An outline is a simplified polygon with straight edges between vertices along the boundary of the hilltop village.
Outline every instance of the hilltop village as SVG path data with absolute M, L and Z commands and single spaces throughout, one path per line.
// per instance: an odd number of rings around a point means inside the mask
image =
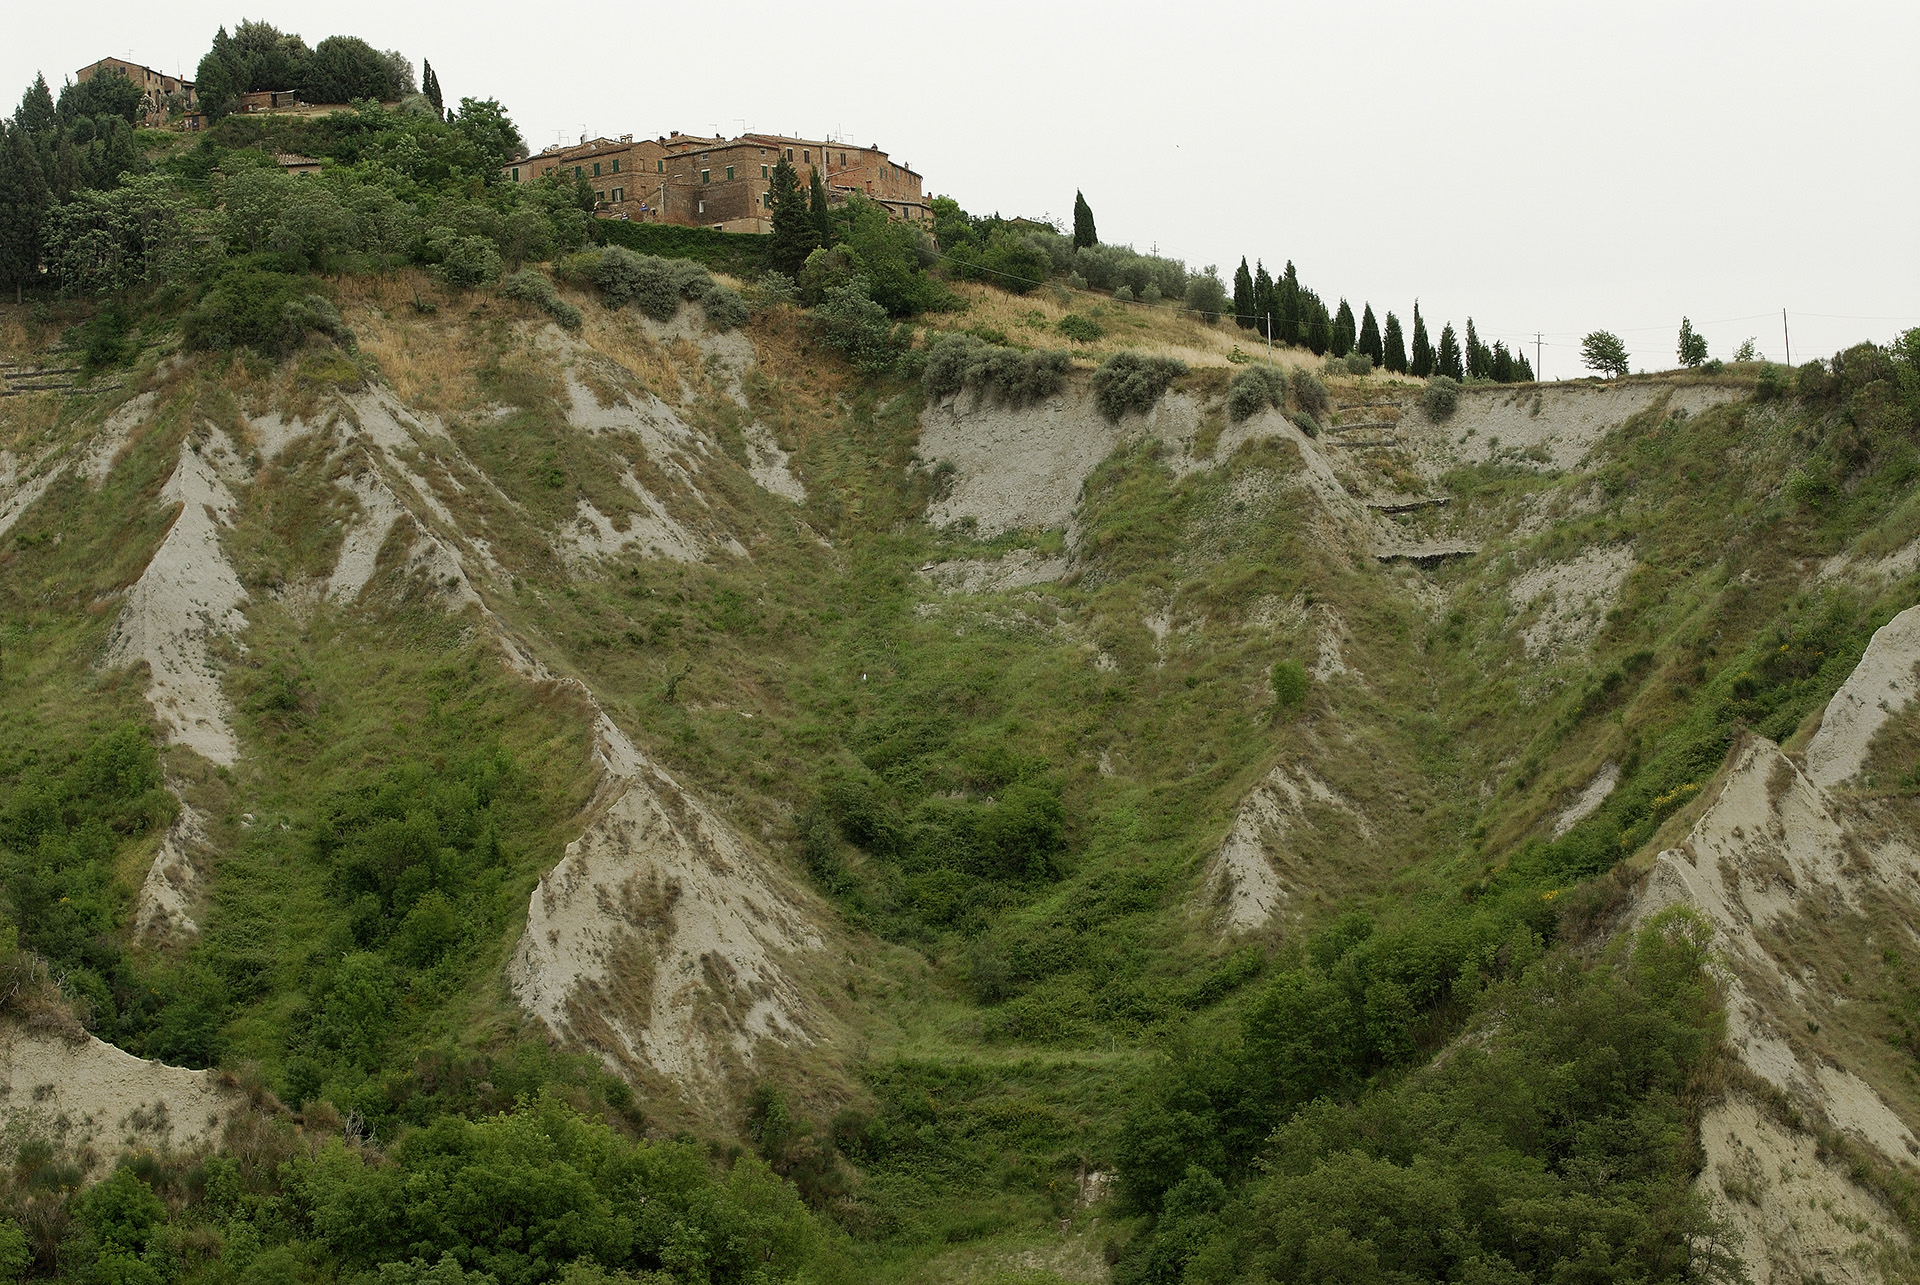
M 873 143 L 863 148 L 840 141 L 749 132 L 733 139 L 685 134 L 677 130 L 650 140 L 633 136 L 584 138 L 520 159 L 502 169 L 503 177 L 518 184 L 554 177 L 588 181 L 594 192 L 596 217 L 762 234 L 772 231 L 772 169 L 782 158 L 793 166 L 803 188 L 818 171 L 830 204 L 838 205 L 856 193 L 880 205 L 895 219 L 931 225 L 933 212 L 920 174 Z M 208 120 L 195 82 L 110 56 L 78 70 L 76 80 L 83 83 L 102 73 L 123 75 L 142 90 L 143 122 L 150 127 L 203 128 Z M 232 106 L 239 113 L 316 113 L 349 108 L 347 103 L 309 103 L 295 89 L 242 92 Z M 309 157 L 282 156 L 282 167 L 298 174 L 318 169 Z

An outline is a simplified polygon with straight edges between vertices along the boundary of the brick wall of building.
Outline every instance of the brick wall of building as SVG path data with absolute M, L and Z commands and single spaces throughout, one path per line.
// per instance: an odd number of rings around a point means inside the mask
M 146 94 L 150 106 L 144 123 L 155 127 L 165 124 L 169 118 L 165 100 L 172 94 L 184 93 L 189 115 L 198 109 L 198 100 L 194 82 L 157 72 L 150 68 L 109 56 L 76 72 L 76 81 L 84 82 L 103 71 L 116 70 L 125 75 Z

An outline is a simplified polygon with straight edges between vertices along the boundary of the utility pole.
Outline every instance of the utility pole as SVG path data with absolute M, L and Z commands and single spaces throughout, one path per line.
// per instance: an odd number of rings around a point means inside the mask
M 1542 332 L 1536 331 L 1536 351 L 1535 378 L 1536 382 L 1540 381 L 1543 377 L 1541 373 L 1542 367 L 1541 357 L 1542 337 Z
M 1787 310 L 1783 307 L 1782 311 L 1783 329 L 1783 339 L 1785 343 L 1786 361 L 1787 366 L 1792 366 L 1791 356 L 1790 333 L 1788 327 L 1788 319 Z
M 1272 362 L 1272 325 L 1271 314 L 1270 309 L 1266 316 L 1266 328 L 1265 326 L 1268 354 L 1268 361 L 1271 366 Z

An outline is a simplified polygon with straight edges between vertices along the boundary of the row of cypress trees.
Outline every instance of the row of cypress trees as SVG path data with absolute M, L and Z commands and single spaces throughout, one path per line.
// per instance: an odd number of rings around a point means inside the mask
M 1460 381 L 1469 378 L 1502 382 L 1533 381 L 1534 373 L 1523 353 L 1509 350 L 1503 340 L 1484 345 L 1470 317 L 1467 322 L 1464 346 L 1451 323 L 1443 324 L 1438 345 L 1432 344 L 1417 300 L 1414 307 L 1410 350 L 1398 316 L 1389 310 L 1382 328 L 1368 302 L 1357 325 L 1350 304 L 1343 297 L 1332 312 L 1315 290 L 1302 285 L 1291 260 L 1278 277 L 1271 276 L 1259 260 L 1251 271 L 1244 256 L 1234 276 L 1233 309 L 1238 325 L 1276 343 L 1306 347 L 1316 354 L 1343 357 L 1354 351 L 1366 353 L 1377 367 L 1418 377 L 1445 375 Z

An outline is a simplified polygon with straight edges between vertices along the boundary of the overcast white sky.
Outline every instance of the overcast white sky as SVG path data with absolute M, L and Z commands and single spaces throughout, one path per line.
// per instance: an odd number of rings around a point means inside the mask
M 1545 376 L 1577 375 L 1576 337 L 1595 327 L 1621 332 L 1641 366 L 1671 366 L 1678 319 L 1688 314 L 1721 356 L 1750 334 L 1777 360 L 1786 306 L 1797 360 L 1920 323 L 1920 4 L 1905 2 L 1516 4 L 1014 3 L 633 4 L 278 0 L 274 5 L 103 0 L 84 6 L 21 6 L 0 42 L 0 88 L 10 103 L 38 69 L 53 83 L 107 53 L 190 74 L 218 25 L 257 16 L 316 41 L 343 32 L 436 64 L 446 94 L 500 98 L 535 149 L 564 135 L 761 129 L 877 142 L 971 211 L 1069 217 L 1075 188 L 1086 191 L 1103 237 L 1231 270 L 1241 255 L 1294 264 L 1322 296 L 1409 314 L 1416 294 L 1432 328 L 1473 315 L 1484 337 L 1521 341 L 1546 331 Z

